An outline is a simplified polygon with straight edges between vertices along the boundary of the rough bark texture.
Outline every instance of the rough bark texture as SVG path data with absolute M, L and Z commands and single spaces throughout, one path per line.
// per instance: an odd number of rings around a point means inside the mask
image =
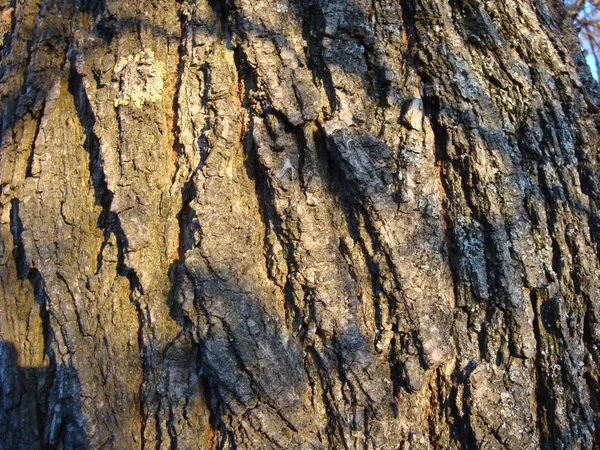
M 0 0 L 0 145 L 0 449 L 285 449 L 591 449 L 600 447 L 600 213 L 598 96 L 563 8 L 554 0 L 165 0 Z

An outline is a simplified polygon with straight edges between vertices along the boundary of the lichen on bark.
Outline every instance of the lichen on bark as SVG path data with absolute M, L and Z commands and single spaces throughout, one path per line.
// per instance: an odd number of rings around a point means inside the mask
M 583 449 L 599 446 L 600 242 L 598 175 L 598 93 L 559 0 L 300 0 L 62 1 L 1 0 L 0 51 L 0 448 L 162 448 Z

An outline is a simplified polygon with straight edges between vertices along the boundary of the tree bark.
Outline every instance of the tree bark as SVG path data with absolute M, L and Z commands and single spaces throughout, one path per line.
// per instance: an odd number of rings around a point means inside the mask
M 600 225 L 598 93 L 559 0 L 180 0 L 74 0 L 0 0 L 0 113 L 0 449 L 273 449 L 591 449 L 600 447 Z

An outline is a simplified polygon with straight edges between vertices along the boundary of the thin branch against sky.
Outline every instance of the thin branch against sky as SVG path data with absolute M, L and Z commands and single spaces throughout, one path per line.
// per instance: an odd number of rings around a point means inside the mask
M 573 17 L 574 23 L 579 31 L 579 36 L 581 40 L 583 49 L 586 53 L 586 60 L 590 67 L 593 75 L 598 81 L 600 72 L 600 0 L 565 0 L 567 8 Z

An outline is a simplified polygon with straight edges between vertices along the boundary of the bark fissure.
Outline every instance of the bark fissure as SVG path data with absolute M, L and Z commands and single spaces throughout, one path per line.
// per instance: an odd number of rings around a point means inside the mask
M 599 442 L 600 244 L 597 92 L 554 0 L 488 2 L 481 0 L 279 0 L 83 1 L 25 0 L 10 3 L 10 36 L 2 42 L 0 89 L 2 124 L 0 160 L 0 437 L 10 448 L 149 448 L 476 449 L 595 448 Z

